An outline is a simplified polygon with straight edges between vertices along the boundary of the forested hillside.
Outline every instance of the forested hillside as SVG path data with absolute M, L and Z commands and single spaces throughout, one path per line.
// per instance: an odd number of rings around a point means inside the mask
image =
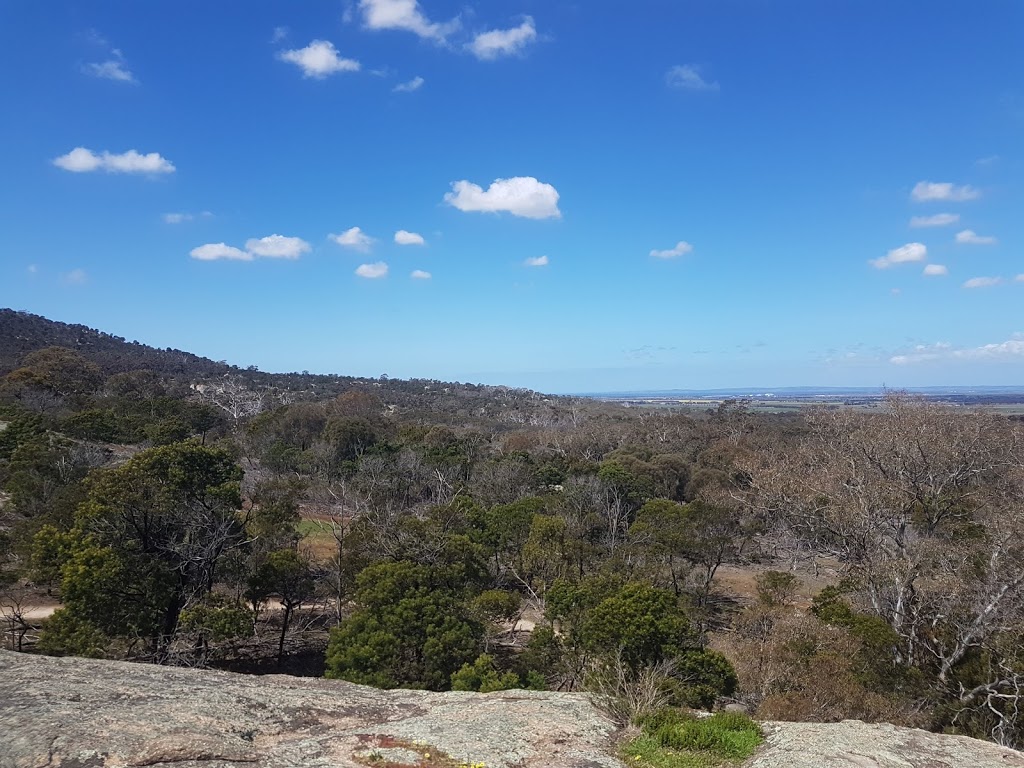
M 683 727 L 679 707 L 712 709 L 730 701 L 766 718 L 804 720 L 879 719 L 1020 744 L 1024 731 L 1017 714 L 1024 677 L 1020 633 L 1024 626 L 1024 434 L 1021 423 L 983 412 L 954 411 L 897 394 L 876 410 L 813 410 L 804 415 L 753 415 L 734 402 L 700 415 L 617 406 L 496 387 L 211 369 L 170 370 L 141 367 L 167 353 L 151 349 L 133 359 L 135 345 L 83 329 L 75 346 L 56 345 L 45 321 L 28 319 L 37 334 L 2 352 L 10 368 L 0 381 L 0 566 L 11 648 L 33 653 L 68 654 L 242 670 L 313 673 L 377 686 L 488 691 L 511 688 L 594 691 L 619 722 L 640 722 L 654 740 Z M 55 610 L 49 619 L 28 610 L 33 599 Z

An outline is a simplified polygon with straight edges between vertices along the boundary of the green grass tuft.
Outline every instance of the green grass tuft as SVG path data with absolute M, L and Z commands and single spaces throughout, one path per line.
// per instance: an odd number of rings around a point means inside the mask
M 704 719 L 695 719 L 662 715 L 650 718 L 644 725 L 644 734 L 623 747 L 623 754 L 629 764 L 649 768 L 712 768 L 741 762 L 754 753 L 762 740 L 761 729 L 745 715 L 721 712 Z

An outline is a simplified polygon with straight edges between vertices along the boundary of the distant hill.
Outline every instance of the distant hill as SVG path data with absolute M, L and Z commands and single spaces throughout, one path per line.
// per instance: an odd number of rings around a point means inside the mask
M 176 349 L 159 349 L 84 326 L 54 321 L 35 314 L 3 308 L 0 312 L 0 376 L 5 375 L 18 367 L 22 358 L 28 353 L 50 346 L 58 346 L 73 349 L 100 367 L 106 375 L 133 370 L 147 369 L 163 375 L 196 378 L 220 375 L 238 370 L 231 366 Z
M 0 308 L 0 378 L 18 368 L 26 354 L 47 347 L 55 346 L 72 349 L 100 367 L 105 376 L 135 370 L 149 370 L 166 377 L 192 382 L 230 375 L 237 376 L 253 386 L 278 388 L 316 399 L 332 397 L 353 388 L 371 388 L 392 403 L 408 408 L 424 408 L 428 410 L 458 412 L 466 419 L 471 412 L 483 413 L 487 408 L 505 410 L 527 404 L 534 406 L 556 400 L 526 389 L 422 379 L 371 378 L 309 373 L 269 373 L 219 362 L 177 349 L 159 349 L 81 325 L 64 323 L 26 312 Z M 523 420 L 537 419 L 535 414 Z

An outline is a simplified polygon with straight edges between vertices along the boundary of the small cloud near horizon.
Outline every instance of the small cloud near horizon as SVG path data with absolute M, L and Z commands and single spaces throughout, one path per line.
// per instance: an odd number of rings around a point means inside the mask
M 895 264 L 924 261 L 927 255 L 927 249 L 924 244 L 917 242 L 912 242 L 889 251 L 885 257 L 869 260 L 870 264 L 877 269 L 887 269 Z
M 693 246 L 689 243 L 685 241 L 679 241 L 673 248 L 664 250 L 651 250 L 649 256 L 661 259 L 673 259 L 693 252 Z
M 968 229 L 957 233 L 955 237 L 956 243 L 961 244 L 988 245 L 993 245 L 998 243 L 997 238 L 993 236 L 985 236 L 979 235 L 972 230 Z
M 962 202 L 977 199 L 981 194 L 979 190 L 969 185 L 958 185 L 948 182 L 941 182 L 919 181 L 911 191 L 911 199 L 917 202 L 940 201 Z
M 665 74 L 665 81 L 669 87 L 685 90 L 702 91 L 719 91 L 720 87 L 718 81 L 708 81 L 701 75 L 699 66 L 692 64 L 672 66 Z
M 418 233 L 407 231 L 402 229 L 395 232 L 394 237 L 394 242 L 397 244 L 406 246 L 413 245 L 417 245 L 421 246 L 426 244 L 423 236 Z
M 913 228 L 917 228 L 940 227 L 958 223 L 961 215 L 952 213 L 940 213 L 928 216 L 915 216 L 911 218 L 909 226 Z
M 388 272 L 388 265 L 384 262 L 369 263 L 362 264 L 356 268 L 355 273 L 358 276 L 369 279 L 379 279 L 387 276 Z
M 329 238 L 339 245 L 361 252 L 365 253 L 370 251 L 376 239 L 364 233 L 359 226 L 354 226 L 338 235 L 330 234 Z

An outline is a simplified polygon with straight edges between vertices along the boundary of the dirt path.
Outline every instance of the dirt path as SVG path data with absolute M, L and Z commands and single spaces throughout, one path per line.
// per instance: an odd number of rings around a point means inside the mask
M 37 621 L 49 618 L 61 605 L 23 605 L 19 607 L 9 604 L 0 604 L 0 622 L 11 622 L 16 621 L 19 617 L 25 621 Z

